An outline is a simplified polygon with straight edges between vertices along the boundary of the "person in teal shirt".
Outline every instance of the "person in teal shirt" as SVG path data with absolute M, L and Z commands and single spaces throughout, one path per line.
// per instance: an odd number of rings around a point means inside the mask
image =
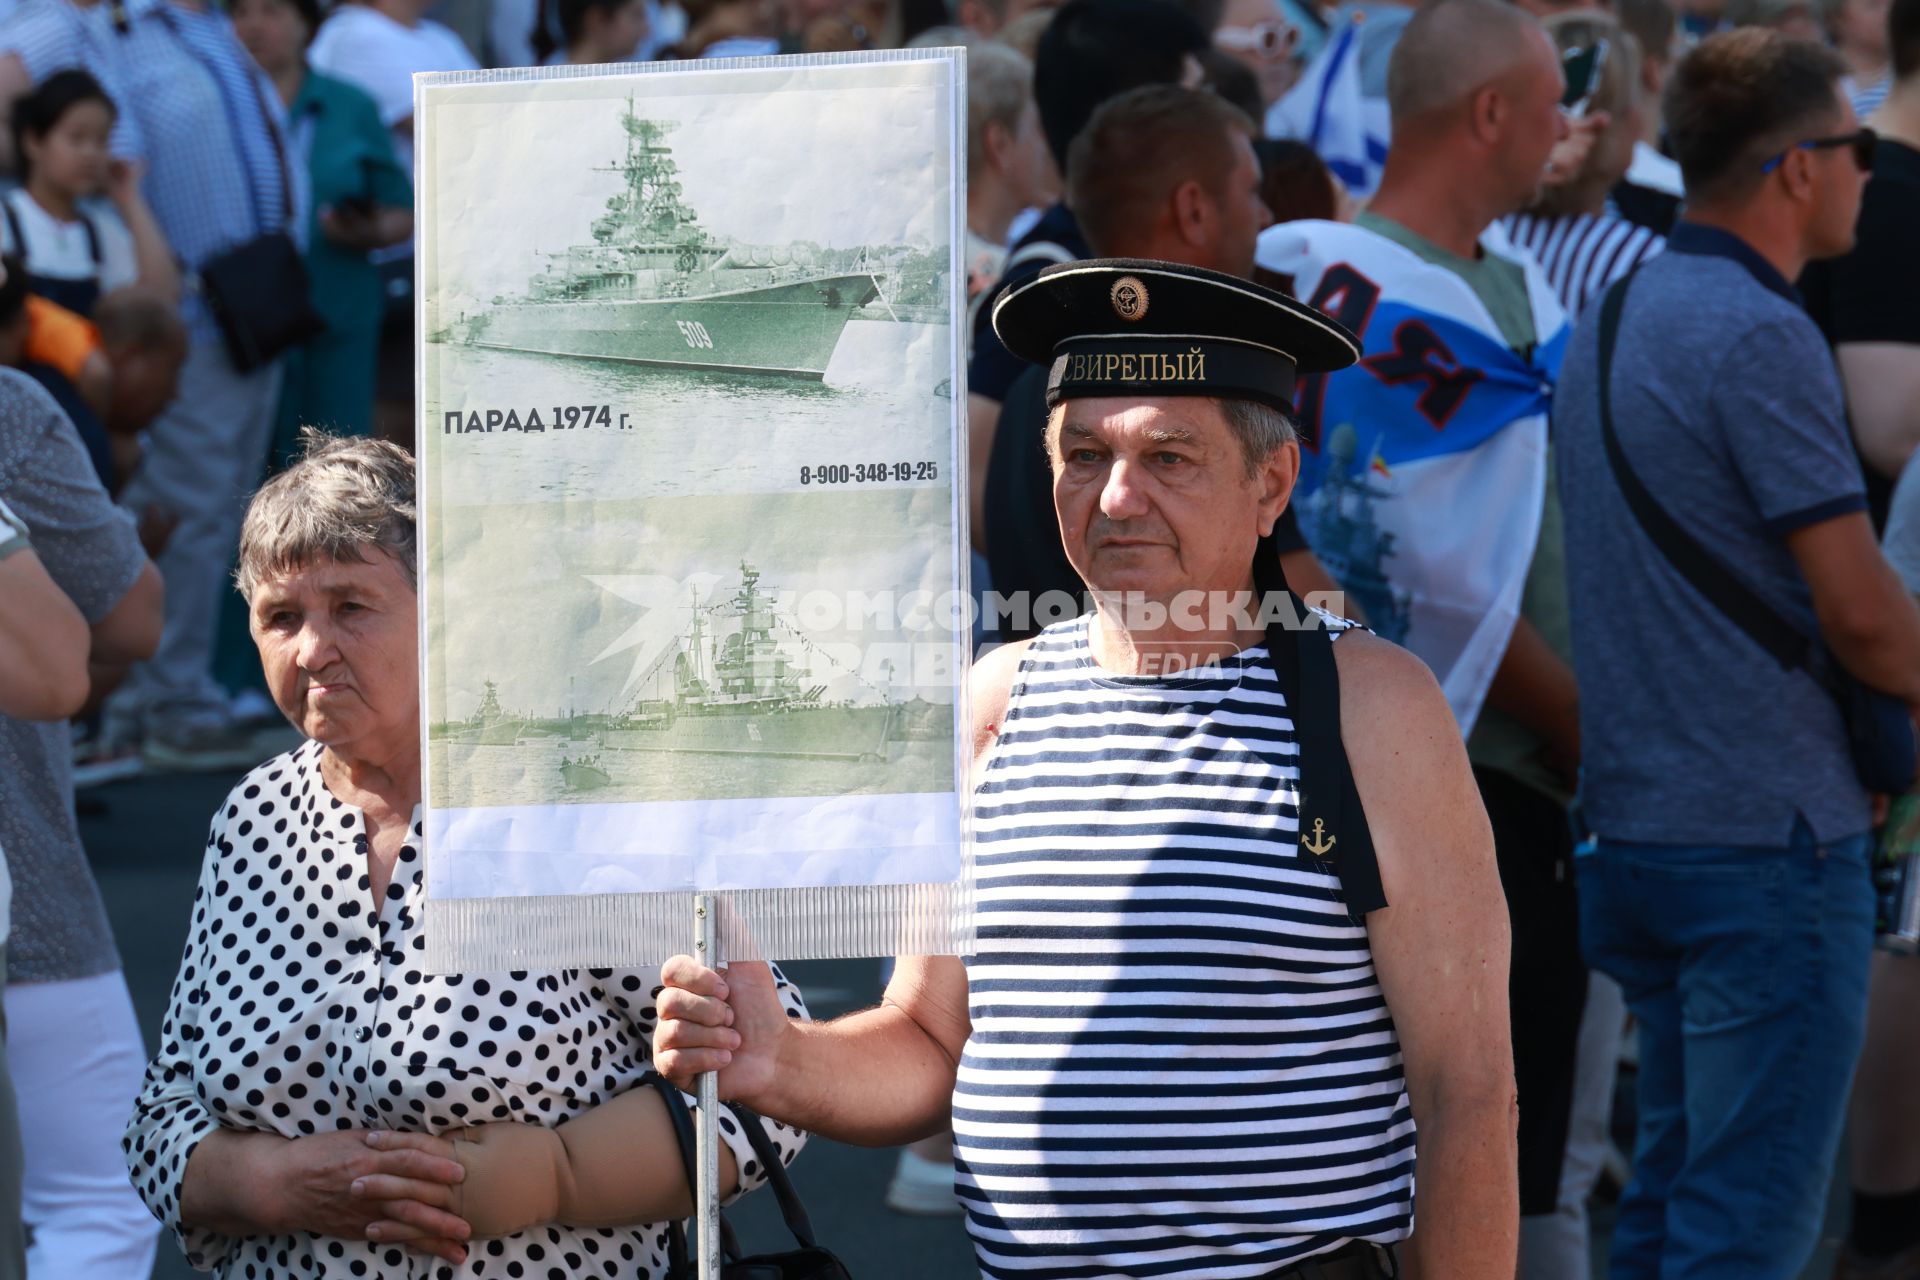
M 306 256 L 314 307 L 326 320 L 327 330 L 288 356 L 271 465 L 277 471 L 294 452 L 299 426 L 314 425 L 338 434 L 371 434 L 378 338 L 386 303 L 380 272 L 370 256 L 376 250 L 406 242 L 412 235 L 412 195 L 409 179 L 396 158 L 390 131 L 381 123 L 374 101 L 359 88 L 309 69 L 305 51 L 321 20 L 319 0 L 235 0 L 231 12 L 236 34 L 275 85 L 287 110 L 288 134 L 297 159 L 306 165 L 312 194 Z
M 308 424 L 336 434 L 372 435 L 380 333 L 387 304 L 384 283 L 372 253 L 410 240 L 413 228 L 411 184 L 372 99 L 358 87 L 311 70 L 305 52 L 322 19 L 320 0 L 233 0 L 230 12 L 235 34 L 273 83 L 286 110 L 291 160 L 306 167 L 311 193 L 305 255 L 313 306 L 326 321 L 326 330 L 283 356 L 283 383 L 267 470 L 282 471 L 300 453 L 299 428 Z M 263 696 L 265 687 L 242 601 L 230 592 L 219 620 L 213 671 L 218 682 L 245 700 L 234 703 L 240 721 L 281 726 L 280 716 Z

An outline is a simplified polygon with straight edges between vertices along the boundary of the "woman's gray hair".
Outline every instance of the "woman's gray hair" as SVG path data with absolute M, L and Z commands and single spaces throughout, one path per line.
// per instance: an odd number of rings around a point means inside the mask
M 415 495 L 413 458 L 397 445 L 376 439 L 332 436 L 312 427 L 302 428 L 303 457 L 267 482 L 254 494 L 242 526 L 235 580 L 242 595 L 248 598 L 263 579 L 313 564 L 343 561 L 368 562 L 373 550 L 390 554 L 410 581 L 415 577 Z
M 967 160 L 969 175 L 977 180 L 986 158 L 986 131 L 990 124 L 998 124 L 1010 134 L 1015 131 L 1032 96 L 1032 64 L 1018 52 L 994 40 L 969 48 L 967 59 L 968 151 Z

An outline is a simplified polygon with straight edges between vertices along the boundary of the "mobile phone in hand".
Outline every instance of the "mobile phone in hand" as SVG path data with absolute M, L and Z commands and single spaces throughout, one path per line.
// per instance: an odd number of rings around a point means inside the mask
M 1567 117 L 1577 120 L 1585 116 L 1599 87 L 1610 48 L 1609 40 L 1602 38 L 1589 45 L 1566 50 L 1562 54 L 1562 67 L 1566 85 L 1560 104 Z

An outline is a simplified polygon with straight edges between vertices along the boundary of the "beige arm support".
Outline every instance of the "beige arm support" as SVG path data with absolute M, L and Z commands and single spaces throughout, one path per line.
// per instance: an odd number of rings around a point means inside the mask
M 585 1229 L 685 1219 L 694 1207 L 672 1125 L 660 1096 L 652 1088 L 638 1087 L 554 1128 L 528 1123 L 491 1124 L 448 1133 L 466 1175 L 450 1210 L 470 1223 L 475 1238 L 508 1235 L 532 1226 L 553 1223 Z M 730 1195 L 739 1182 L 734 1154 L 723 1141 L 720 1152 L 721 1196 Z

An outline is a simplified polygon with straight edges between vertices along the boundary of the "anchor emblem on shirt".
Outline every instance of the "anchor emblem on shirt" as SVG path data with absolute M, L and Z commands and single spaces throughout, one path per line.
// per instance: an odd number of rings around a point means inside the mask
M 1310 853 L 1323 858 L 1328 855 L 1337 841 L 1337 837 L 1325 834 L 1324 819 L 1315 818 L 1313 825 L 1312 838 L 1303 838 L 1301 843 Z

